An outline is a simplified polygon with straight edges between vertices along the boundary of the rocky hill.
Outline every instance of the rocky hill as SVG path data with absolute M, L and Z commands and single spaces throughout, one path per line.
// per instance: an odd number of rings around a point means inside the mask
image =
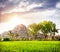
M 18 25 L 14 28 L 14 29 L 7 32 L 2 33 L 0 36 L 2 38 L 9 38 L 22 39 L 33 39 L 33 35 L 30 35 L 28 31 L 26 26 L 22 24 Z

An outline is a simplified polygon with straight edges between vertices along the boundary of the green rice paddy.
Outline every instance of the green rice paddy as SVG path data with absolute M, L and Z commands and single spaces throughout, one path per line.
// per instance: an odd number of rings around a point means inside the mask
M 0 52 L 60 52 L 60 41 L 2 41 L 4 42 L 0 42 Z

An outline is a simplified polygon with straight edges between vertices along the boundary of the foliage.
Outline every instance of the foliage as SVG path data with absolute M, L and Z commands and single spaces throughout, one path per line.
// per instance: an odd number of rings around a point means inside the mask
M 28 26 L 29 32 L 35 36 L 35 40 L 37 38 L 37 34 L 39 30 L 38 24 L 34 23 L 32 24 L 31 24 Z
M 0 40 L 1 42 L 1 37 Z
M 16 33 L 11 32 L 13 31 L 9 31 L 8 35 L 12 38 L 9 39 L 13 40 L 17 40 L 17 39 L 19 35 Z
M 13 31 L 8 31 L 8 34 L 6 35 L 9 35 L 11 40 L 13 40 L 14 36 L 15 35 L 11 32 Z
M 50 33 L 52 35 L 51 33 L 54 33 L 55 36 L 55 32 L 57 32 L 56 26 L 53 22 L 49 21 L 44 21 L 37 24 L 35 23 L 29 25 L 28 27 L 30 32 L 35 35 L 35 38 L 38 32 L 42 32 L 46 39 L 48 33 Z
M 10 39 L 8 38 L 3 38 L 3 41 L 10 41 Z
M 25 37 L 24 38 L 23 36 L 22 41 L 28 41 L 29 39 Z
M 53 37 L 54 40 L 55 32 L 57 32 L 56 26 L 53 22 L 49 21 L 44 21 L 42 22 L 41 22 L 38 24 L 40 27 L 41 32 L 45 35 L 45 38 L 47 38 L 47 34 L 50 33 L 51 37 L 52 35 Z M 52 34 L 52 33 L 53 33 L 54 34 Z
M 36 23 L 32 23 L 34 24 L 31 24 L 27 27 L 34 33 L 32 34 L 36 34 L 38 30 L 37 25 Z

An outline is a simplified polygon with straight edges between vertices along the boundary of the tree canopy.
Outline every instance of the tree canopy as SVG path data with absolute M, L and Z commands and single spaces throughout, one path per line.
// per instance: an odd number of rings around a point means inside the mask
M 56 30 L 56 24 L 50 21 L 44 21 L 42 22 L 41 22 L 37 24 L 35 23 L 31 24 L 28 26 L 31 32 L 33 32 L 33 34 L 35 34 L 36 35 L 40 30 L 46 37 L 48 33 L 50 33 L 54 32 L 55 34 Z

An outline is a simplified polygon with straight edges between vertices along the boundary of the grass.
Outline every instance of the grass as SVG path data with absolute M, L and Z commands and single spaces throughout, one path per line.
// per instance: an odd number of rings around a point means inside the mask
M 60 52 L 60 42 L 58 41 L 8 41 L 4 42 L 0 42 L 0 52 Z

